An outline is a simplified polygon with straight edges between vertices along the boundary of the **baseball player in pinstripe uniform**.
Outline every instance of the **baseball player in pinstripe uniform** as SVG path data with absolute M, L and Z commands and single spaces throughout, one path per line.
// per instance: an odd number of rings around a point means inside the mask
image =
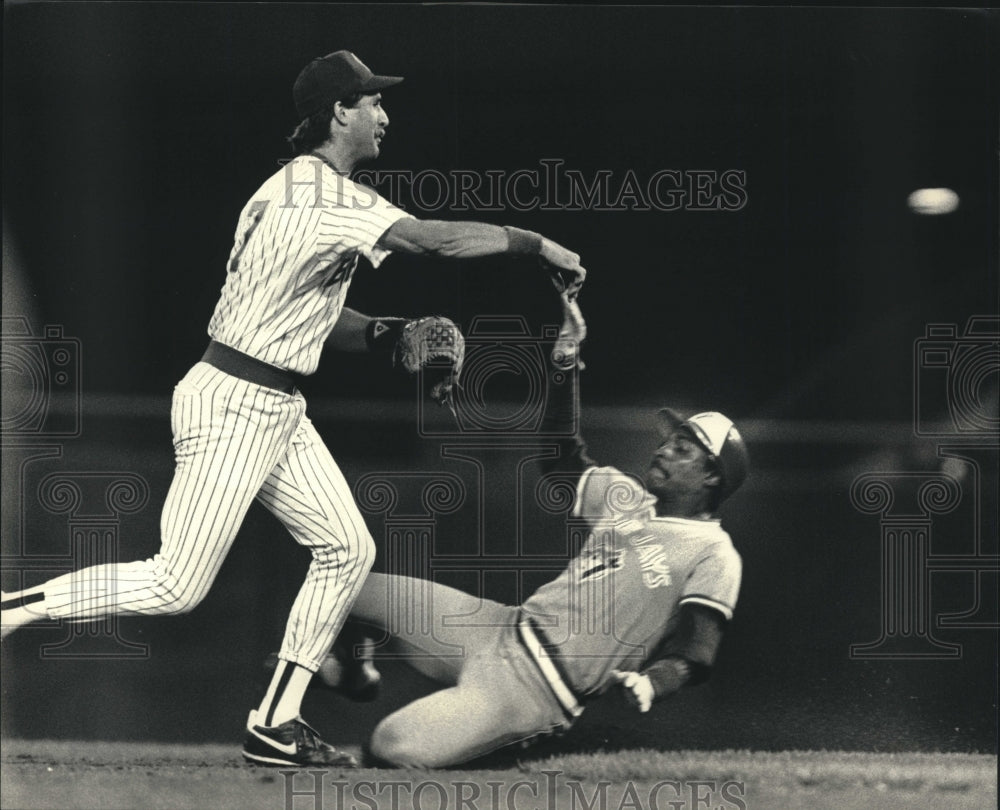
M 422 579 L 371 573 L 352 610 L 351 620 L 389 631 L 388 650 L 447 687 L 394 712 L 376 727 L 368 749 L 375 760 L 406 767 L 435 767 L 459 763 L 511 743 L 567 729 L 580 716 L 587 701 L 618 684 L 640 712 L 687 685 L 707 679 L 725 627 L 733 615 L 741 579 L 741 559 L 716 515 L 720 504 L 741 484 L 749 468 L 746 448 L 732 421 L 717 412 L 700 413 L 686 420 L 669 410 L 662 410 L 662 436 L 642 483 L 613 468 L 595 466 L 579 436 L 567 437 L 552 470 L 577 476 L 573 515 L 586 521 L 591 531 L 580 552 L 556 579 L 540 588 L 519 607 L 507 606 Z M 558 371 L 573 368 L 586 329 L 578 306 L 563 292 L 565 322 L 551 359 Z M 572 374 L 550 388 L 545 417 L 547 432 L 570 433 L 577 404 Z M 360 667 L 371 668 L 371 663 L 331 656 L 320 672 L 327 686 L 358 679 Z
M 315 372 L 325 342 L 342 351 L 377 349 L 399 332 L 403 319 L 373 319 L 343 307 L 360 256 L 377 268 L 392 251 L 451 257 L 473 257 L 507 253 L 536 255 L 574 290 L 586 274 L 577 255 L 532 232 L 473 222 L 420 221 L 349 178 L 358 163 L 377 157 L 389 122 L 379 92 L 403 79 L 376 75 L 348 50 L 313 60 L 299 75 L 292 91 L 301 122 L 290 139 L 298 156 L 263 183 L 240 214 L 222 293 L 208 328 L 211 340 L 206 353 L 175 387 L 171 417 L 177 468 L 160 519 L 162 548 L 151 560 L 86 568 L 2 597 L 3 634 L 39 618 L 89 621 L 111 614 L 175 614 L 192 610 L 206 595 L 254 498 L 263 503 L 312 554 L 313 560 L 290 614 L 273 679 L 260 706 L 249 714 L 243 755 L 252 762 L 276 765 L 353 765 L 353 759 L 329 745 L 299 717 L 301 700 L 312 676 L 326 656 L 372 564 L 375 546 L 340 470 L 306 414 L 306 402 L 296 386 L 296 376 Z

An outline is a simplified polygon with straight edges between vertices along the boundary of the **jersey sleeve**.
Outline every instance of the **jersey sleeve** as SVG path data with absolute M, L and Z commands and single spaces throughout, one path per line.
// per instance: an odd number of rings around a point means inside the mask
M 738 554 L 727 541 L 726 545 L 716 544 L 708 555 L 697 564 L 685 583 L 682 594 L 679 600 L 679 605 L 692 604 L 702 605 L 717 610 L 728 620 L 732 619 L 736 604 L 742 577 L 742 561 Z
M 355 249 L 377 268 L 391 251 L 376 245 L 382 235 L 398 220 L 412 216 L 389 202 L 373 190 L 341 177 L 330 193 L 335 203 L 325 208 L 320 224 L 318 239 L 320 243 L 336 244 Z
M 636 479 L 612 467 L 601 467 L 593 466 L 584 471 L 578 482 L 576 499 L 572 513 L 574 517 L 581 517 L 592 523 L 602 520 L 615 520 L 650 507 L 655 500 Z

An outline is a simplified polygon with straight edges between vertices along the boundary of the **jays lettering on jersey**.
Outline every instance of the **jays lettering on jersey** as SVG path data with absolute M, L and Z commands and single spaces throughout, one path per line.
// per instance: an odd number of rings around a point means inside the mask
M 292 160 L 263 183 L 244 208 L 238 222 L 221 297 L 208 328 L 211 338 L 273 365 L 304 375 L 316 371 L 324 342 L 340 315 L 359 256 L 363 256 L 376 268 L 391 253 L 375 245 L 391 224 L 408 215 L 368 188 L 343 177 L 317 156 L 305 155 Z
M 543 586 L 523 604 L 542 634 L 549 656 L 561 665 L 563 678 L 580 696 L 604 690 L 612 669 L 639 669 L 676 628 L 680 604 L 696 603 L 713 608 L 729 619 L 733 614 L 741 581 L 742 561 L 719 521 L 655 516 L 655 500 L 637 480 L 612 467 L 591 467 L 580 478 L 573 515 L 585 520 L 590 530 L 581 552 L 557 579 Z

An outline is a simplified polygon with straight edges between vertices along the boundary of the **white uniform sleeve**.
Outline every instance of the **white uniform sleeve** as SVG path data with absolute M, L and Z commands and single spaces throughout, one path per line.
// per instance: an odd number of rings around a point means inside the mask
M 717 610 L 723 614 L 727 620 L 732 619 L 736 604 L 742 577 L 742 562 L 740 556 L 729 543 L 714 546 L 709 554 L 697 564 L 685 583 L 679 604 L 691 603 L 704 605 Z
M 337 203 L 326 207 L 321 218 L 318 239 L 321 244 L 338 244 L 345 248 L 353 248 L 367 258 L 376 269 L 391 252 L 376 246 L 382 235 L 397 221 L 411 215 L 387 201 L 373 190 L 341 177 L 330 195 Z

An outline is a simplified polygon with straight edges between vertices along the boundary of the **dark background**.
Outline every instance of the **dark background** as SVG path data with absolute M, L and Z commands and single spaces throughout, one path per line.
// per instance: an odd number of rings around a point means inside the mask
M 997 315 L 997 17 L 978 10 L 282 5 L 278 4 L 6 4 L 4 11 L 4 316 L 26 316 L 35 330 L 57 323 L 81 345 L 82 434 L 56 442 L 62 455 L 18 475 L 10 440 L 4 446 L 4 590 L 15 585 L 20 553 L 53 554 L 65 543 L 66 517 L 48 514 L 34 501 L 37 478 L 47 471 L 134 470 L 148 479 L 150 505 L 120 522 L 123 560 L 155 553 L 158 510 L 170 478 L 168 392 L 202 351 L 240 208 L 288 152 L 284 139 L 295 125 L 290 84 L 308 59 L 346 46 L 379 72 L 406 76 L 383 96 L 391 121 L 378 170 L 537 170 L 542 158 L 562 159 L 566 168 L 647 178 L 659 169 L 745 170 L 747 205 L 734 212 L 614 210 L 477 212 L 463 217 L 533 228 L 579 252 L 590 273 L 581 302 L 589 323 L 584 429 L 601 461 L 641 470 L 652 405 L 721 409 L 741 423 L 755 457 L 755 474 L 724 515 L 747 566 L 740 605 L 714 681 L 658 710 L 651 721 L 620 720 L 610 700 L 587 715 L 576 744 L 961 750 L 996 750 L 995 629 L 934 629 L 937 637 L 962 645 L 962 657 L 948 661 L 851 661 L 849 645 L 876 639 L 880 626 L 880 519 L 853 508 L 848 491 L 856 474 L 877 470 L 934 471 L 940 442 L 913 435 L 915 380 L 923 379 L 932 417 L 947 421 L 947 377 L 915 367 L 915 344 L 930 323 L 955 323 L 960 338 L 970 315 Z M 213 593 L 190 617 L 121 621 L 122 636 L 149 642 L 152 658 L 129 661 L 41 659 L 37 645 L 58 641 L 65 631 L 41 627 L 3 642 L 5 735 L 234 740 L 258 690 L 257 662 L 275 646 L 306 561 L 271 518 L 255 507 Z M 363 357 L 328 357 L 305 387 L 311 412 L 350 481 L 372 471 L 447 470 L 488 491 L 485 523 L 471 504 L 438 525 L 445 552 L 462 555 L 518 535 L 552 555 L 565 545 L 558 517 L 525 518 L 511 505 L 525 493 L 497 473 L 484 488 L 467 465 L 442 457 L 444 442 L 415 431 L 413 387 Z M 466 326 L 480 313 L 522 315 L 532 335 L 557 318 L 551 289 L 531 264 L 498 260 L 449 263 L 393 256 L 376 272 L 361 268 L 348 303 L 371 314 L 444 313 Z M 997 553 L 995 456 L 985 452 L 981 476 L 965 464 L 961 505 L 933 524 L 933 553 L 971 554 L 977 525 L 989 553 Z M 311 697 L 305 715 L 335 738 L 360 739 L 374 719 L 421 688 L 389 663 L 387 699 L 361 712 L 341 702 Z M 975 598 L 973 574 L 936 572 L 930 579 L 934 614 L 966 610 Z M 916 216 L 905 205 L 911 190 L 940 185 L 957 190 L 962 205 L 947 217 Z M 980 613 L 996 622 L 996 574 L 987 574 Z M 494 598 L 517 598 L 511 579 L 498 575 L 484 586 Z M 993 366 L 975 393 L 987 413 L 998 374 Z M 518 393 L 517 379 L 496 381 L 498 402 Z M 446 210 L 426 212 L 399 198 L 417 216 L 456 217 Z M 990 336 L 964 339 L 965 346 L 995 345 Z M 384 542 L 382 518 L 371 516 L 372 533 Z

